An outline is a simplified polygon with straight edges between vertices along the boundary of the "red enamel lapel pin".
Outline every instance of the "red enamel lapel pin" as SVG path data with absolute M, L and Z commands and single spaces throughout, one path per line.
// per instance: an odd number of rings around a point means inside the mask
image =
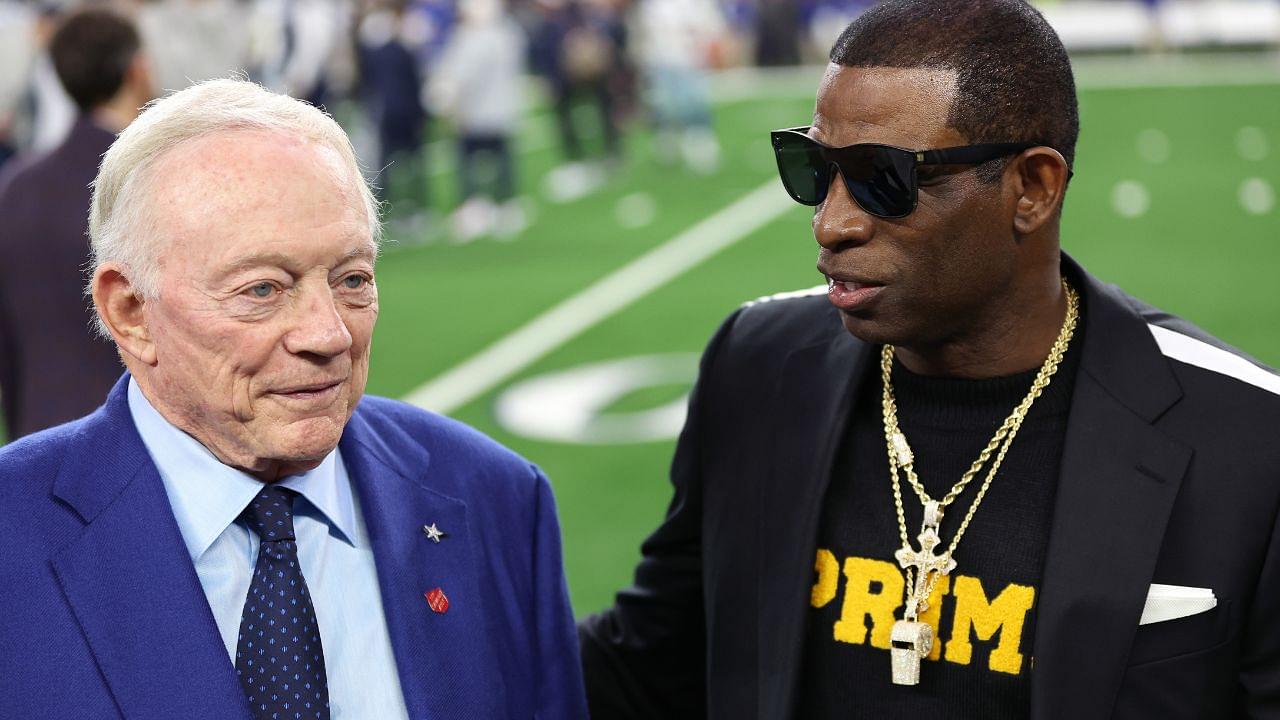
M 428 604 L 434 612 L 442 614 L 448 610 L 449 606 L 449 600 L 441 588 L 437 587 L 423 594 Z

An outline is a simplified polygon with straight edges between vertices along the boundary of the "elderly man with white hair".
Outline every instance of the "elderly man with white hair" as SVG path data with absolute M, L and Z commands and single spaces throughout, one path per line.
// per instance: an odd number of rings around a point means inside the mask
M 548 482 L 536 467 L 465 426 L 392 401 L 363 396 L 378 299 L 374 270 L 379 238 L 378 208 L 359 171 L 349 141 L 333 120 L 311 106 L 235 79 L 199 84 L 152 104 L 110 147 L 95 182 L 90 223 L 93 258 L 91 288 L 100 330 L 113 340 L 128 371 L 95 414 L 8 445 L 0 453 L 0 718 L 586 718 L 576 641 L 561 562 L 558 523 Z

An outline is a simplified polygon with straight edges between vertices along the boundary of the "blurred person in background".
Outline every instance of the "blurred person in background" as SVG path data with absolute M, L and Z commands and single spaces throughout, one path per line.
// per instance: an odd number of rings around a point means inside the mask
M 569 200 L 590 192 L 604 180 L 604 168 L 598 163 L 587 163 L 580 107 L 589 106 L 596 121 L 604 159 L 610 165 L 618 163 L 621 157 L 619 120 L 611 80 L 615 71 L 624 61 L 626 34 L 620 6 L 601 0 L 535 0 L 540 13 L 530 38 L 530 57 L 533 71 L 545 79 L 549 88 L 566 165 L 552 171 L 547 181 L 558 199 Z
M 756 18 L 756 35 L 755 58 L 756 64 L 763 67 L 796 65 L 800 62 L 801 30 L 800 4 L 792 0 L 760 0 Z
M 1162 7 L 1168 0 L 1141 0 L 1146 10 L 1149 20 L 1148 32 L 1146 40 L 1146 49 L 1153 53 L 1162 53 L 1168 49 L 1161 19 Z
M 4 68 L 4 72 L 0 73 L 0 168 L 17 153 L 19 111 L 26 93 L 30 67 L 35 55 L 35 15 L 27 5 L 17 0 L 0 0 L 0 68 Z
M 490 233 L 508 239 L 523 230 L 526 221 L 517 197 L 513 145 L 524 108 L 523 78 L 526 41 L 522 30 L 510 16 L 502 0 L 469 0 L 460 6 L 460 21 L 446 45 L 429 83 L 429 94 L 439 113 L 451 117 L 456 131 L 460 204 L 454 215 L 454 238 L 465 242 Z
M 64 143 L 49 153 L 12 163 L 0 176 L 0 262 L 8 271 L 0 286 L 0 397 L 10 438 L 15 438 L 82 416 L 98 405 L 122 370 L 115 348 L 90 331 L 91 308 L 83 294 L 83 270 L 90 255 L 86 235 L 91 183 L 103 153 L 154 94 L 149 69 L 135 26 L 123 15 L 106 8 L 89 8 L 68 14 L 53 34 L 48 48 L 59 78 L 80 111 Z
M 50 39 L 65 13 L 75 8 L 78 3 L 73 0 L 39 5 L 35 31 L 36 54 L 29 68 L 29 74 L 26 79 L 31 108 L 30 138 L 25 146 L 18 148 L 37 152 L 50 150 L 62 142 L 79 114 L 79 110 L 59 79 L 49 52 Z
M 427 205 L 427 185 L 425 178 L 424 145 L 429 117 L 421 99 L 423 74 L 414 51 L 423 39 L 417 36 L 414 18 L 408 11 L 408 0 L 373 0 L 373 4 L 360 22 L 358 30 L 358 53 L 362 93 L 366 111 L 375 128 L 378 143 L 376 188 L 379 198 L 393 202 L 393 210 L 404 213 L 414 213 L 418 207 Z
M 345 0 L 259 0 L 252 6 L 250 24 L 254 39 L 251 44 L 255 74 L 266 87 L 306 101 L 318 107 L 324 108 L 331 90 L 329 71 L 336 58 L 343 58 L 350 53 L 341 53 L 342 45 L 349 40 L 351 9 Z
M 649 104 L 657 130 L 654 146 L 659 160 L 666 163 L 681 161 L 696 172 L 708 174 L 718 169 L 720 152 L 712 121 L 707 72 L 719 60 L 728 30 L 722 11 L 715 0 L 640 0 L 636 10 L 637 37 L 634 46 L 646 76 Z
M 248 5 L 237 0 L 144 0 L 137 5 L 138 26 L 151 60 L 157 89 L 162 93 L 176 91 L 203 80 L 227 77 L 235 73 L 247 73 L 252 63 L 252 15 Z

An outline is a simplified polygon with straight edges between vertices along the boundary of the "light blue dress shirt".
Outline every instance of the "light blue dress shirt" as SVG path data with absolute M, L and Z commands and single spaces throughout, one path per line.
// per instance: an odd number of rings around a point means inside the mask
M 363 517 L 340 453 L 335 448 L 316 469 L 278 481 L 301 495 L 294 506 L 294 522 L 300 562 L 315 608 L 325 658 L 332 720 L 395 719 L 407 716 L 381 600 L 372 551 Z M 264 485 L 248 474 L 224 465 L 200 443 L 167 421 L 147 400 L 133 378 L 129 378 L 128 403 L 132 418 L 161 476 L 170 503 L 233 666 L 239 626 L 259 548 L 259 538 L 237 517 Z

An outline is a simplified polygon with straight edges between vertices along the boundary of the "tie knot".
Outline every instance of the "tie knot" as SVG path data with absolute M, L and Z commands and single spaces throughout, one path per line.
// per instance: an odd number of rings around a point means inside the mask
M 286 540 L 295 540 L 293 525 L 292 504 L 296 493 L 292 490 L 274 485 L 266 485 L 241 514 L 251 529 L 257 533 L 262 542 Z

